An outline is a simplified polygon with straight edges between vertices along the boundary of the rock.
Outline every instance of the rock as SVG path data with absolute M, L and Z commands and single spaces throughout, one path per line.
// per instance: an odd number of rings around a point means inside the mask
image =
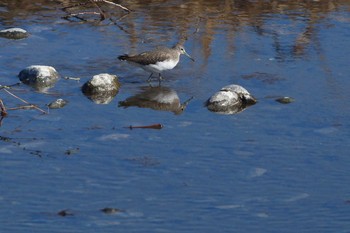
M 54 101 L 47 105 L 50 109 L 55 109 L 62 108 L 69 102 L 67 101 L 62 99 L 58 99 Z
M 208 99 L 205 104 L 209 110 L 215 112 L 225 114 L 232 114 L 237 113 L 243 110 L 248 106 L 255 104 L 257 101 L 246 89 L 238 85 L 233 84 L 224 87 L 218 92 Z
M 288 97 L 279 97 L 281 98 L 277 98 L 276 101 L 283 104 L 287 104 L 291 103 L 295 101 L 294 98 Z
M 112 75 L 105 73 L 102 74 L 94 75 L 91 79 L 82 86 L 82 91 L 87 97 L 93 101 L 98 104 L 106 104 L 110 102 L 115 96 L 118 92 L 120 87 L 120 84 L 116 75 Z
M 63 217 L 70 216 L 74 216 L 74 214 L 69 210 L 62 210 L 57 213 L 58 215 Z
M 34 87 L 39 90 L 44 90 L 44 89 L 52 87 L 57 81 L 59 79 L 59 75 L 57 71 L 53 67 L 49 66 L 36 65 L 32 65 L 24 69 L 20 72 L 18 76 L 21 82 Z
M 115 208 L 113 208 L 107 207 L 100 210 L 106 214 L 114 214 L 120 212 L 124 212 L 123 210 Z
M 110 92 L 114 92 L 119 90 L 120 84 L 116 75 L 112 75 L 105 73 L 102 74 L 94 75 L 92 79 L 91 79 L 83 85 L 82 90 L 84 93 L 88 94 L 103 93 Z
M 21 39 L 25 38 L 29 36 L 29 34 L 26 30 L 19 28 L 10 28 L 8 29 L 0 30 L 0 37 L 3 37 L 9 39 Z

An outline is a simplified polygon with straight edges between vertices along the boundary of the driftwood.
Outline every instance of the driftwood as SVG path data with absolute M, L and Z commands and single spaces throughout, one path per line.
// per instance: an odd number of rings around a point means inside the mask
M 143 129 L 162 129 L 163 127 L 163 125 L 161 124 L 152 124 L 154 125 L 140 126 L 133 126 L 131 125 L 127 127 L 123 127 L 125 128 L 129 128 L 130 130 L 138 128 Z

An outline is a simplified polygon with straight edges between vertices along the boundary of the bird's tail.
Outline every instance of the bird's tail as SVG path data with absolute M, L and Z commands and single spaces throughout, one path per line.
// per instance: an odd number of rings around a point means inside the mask
M 123 54 L 125 55 L 118 56 L 118 59 L 122 61 L 128 60 L 129 56 L 127 54 Z

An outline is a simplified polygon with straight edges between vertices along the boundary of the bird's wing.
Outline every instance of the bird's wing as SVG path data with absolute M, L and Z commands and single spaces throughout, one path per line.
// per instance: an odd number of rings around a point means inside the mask
M 125 60 L 136 63 L 143 65 L 146 65 L 155 64 L 160 61 L 164 61 L 169 59 L 172 57 L 165 51 L 167 50 L 154 50 L 156 51 L 151 51 L 142 53 L 137 55 L 127 57 L 127 59 Z

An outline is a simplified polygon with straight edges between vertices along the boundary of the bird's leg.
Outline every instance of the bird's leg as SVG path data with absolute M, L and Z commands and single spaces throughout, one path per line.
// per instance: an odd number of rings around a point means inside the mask
M 151 74 L 147 80 L 147 82 L 151 82 L 153 73 L 151 73 Z
M 162 78 L 161 73 L 159 73 L 159 86 L 161 86 L 161 81 L 163 80 L 163 76 Z

